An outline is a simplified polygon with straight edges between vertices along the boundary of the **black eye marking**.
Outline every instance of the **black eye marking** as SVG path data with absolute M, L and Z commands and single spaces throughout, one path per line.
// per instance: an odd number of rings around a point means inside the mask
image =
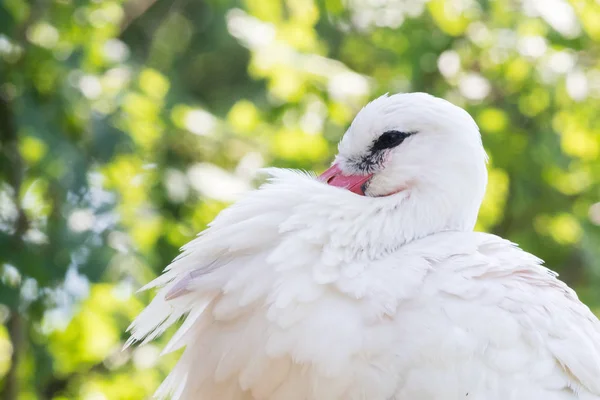
M 370 152 L 373 154 L 382 150 L 389 149 L 393 148 L 399 145 L 407 138 L 417 132 L 403 132 L 395 130 L 385 131 L 378 139 L 376 139 L 373 143 L 370 148 Z
M 412 135 L 417 133 L 417 131 L 405 132 L 395 130 L 391 130 L 385 132 L 373 142 L 366 153 L 364 153 L 347 158 L 347 165 L 352 167 L 356 170 L 366 173 L 374 173 L 383 167 L 387 153 L 384 150 L 393 148 L 398 146 L 407 138 Z

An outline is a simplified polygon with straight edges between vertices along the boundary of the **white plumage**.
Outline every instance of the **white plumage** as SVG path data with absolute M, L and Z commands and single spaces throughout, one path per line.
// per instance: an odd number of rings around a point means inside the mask
M 164 352 L 186 347 L 182 357 L 158 391 L 156 396 L 187 400 L 600 400 L 600 322 L 567 286 L 533 256 L 497 236 L 472 232 L 487 180 L 485 156 L 477 126 L 464 110 L 424 93 L 383 96 L 367 105 L 358 115 L 339 145 L 339 155 L 324 179 L 288 170 L 270 170 L 271 181 L 221 213 L 148 288 L 159 287 L 156 297 L 131 326 L 131 341 L 151 340 L 182 317 L 186 319 Z

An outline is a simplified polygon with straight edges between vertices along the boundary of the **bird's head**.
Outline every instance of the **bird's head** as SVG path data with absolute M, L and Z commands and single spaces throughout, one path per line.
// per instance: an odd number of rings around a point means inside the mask
M 341 187 L 357 194 L 371 197 L 373 202 L 385 200 L 387 204 L 395 197 L 400 202 L 410 202 L 413 206 L 411 211 L 425 215 L 427 219 L 437 218 L 438 229 L 469 230 L 473 228 L 487 183 L 486 157 L 477 125 L 467 112 L 445 100 L 423 93 L 408 93 L 380 97 L 368 104 L 359 112 L 339 144 L 339 152 L 332 166 L 320 176 L 321 180 L 333 186 Z

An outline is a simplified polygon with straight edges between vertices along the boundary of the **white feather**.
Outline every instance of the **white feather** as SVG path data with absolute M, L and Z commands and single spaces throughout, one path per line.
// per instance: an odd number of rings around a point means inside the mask
M 132 340 L 151 340 L 186 314 L 188 318 L 164 351 L 185 347 L 182 357 L 156 395 L 181 400 L 476 400 L 600 400 L 600 322 L 566 285 L 534 257 L 505 240 L 489 234 L 471 232 L 485 186 L 485 158 L 475 123 L 461 110 L 441 100 L 419 94 L 385 97 L 374 101 L 360 113 L 342 142 L 337 162 L 344 164 L 369 143 L 377 132 L 391 127 L 419 130 L 423 137 L 404 144 L 391 156 L 385 169 L 371 181 L 370 194 L 394 191 L 393 183 L 407 189 L 386 197 L 363 197 L 325 184 L 306 174 L 287 170 L 270 170 L 271 181 L 221 213 L 205 232 L 184 247 L 184 251 L 150 287 L 160 287 L 156 298 L 131 326 Z

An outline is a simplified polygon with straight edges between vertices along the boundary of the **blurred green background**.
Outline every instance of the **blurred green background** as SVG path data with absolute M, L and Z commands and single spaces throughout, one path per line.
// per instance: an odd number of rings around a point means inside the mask
M 158 274 L 178 252 L 178 248 L 206 226 L 216 213 L 256 183 L 256 169 L 268 165 L 323 171 L 335 152 L 337 142 L 357 111 L 371 98 L 387 92 L 425 91 L 448 99 L 468 110 L 479 123 L 491 162 L 488 190 L 477 228 L 507 237 L 546 260 L 596 312 L 600 309 L 600 25 L 600 3 L 594 0 L 173 0 L 37 0 L 2 0 L 0 12 L 0 399 L 64 399 L 109 400 L 149 398 L 177 356 L 158 358 L 163 341 L 121 352 L 127 325 L 149 299 L 150 293 L 135 294 L 135 290 Z

